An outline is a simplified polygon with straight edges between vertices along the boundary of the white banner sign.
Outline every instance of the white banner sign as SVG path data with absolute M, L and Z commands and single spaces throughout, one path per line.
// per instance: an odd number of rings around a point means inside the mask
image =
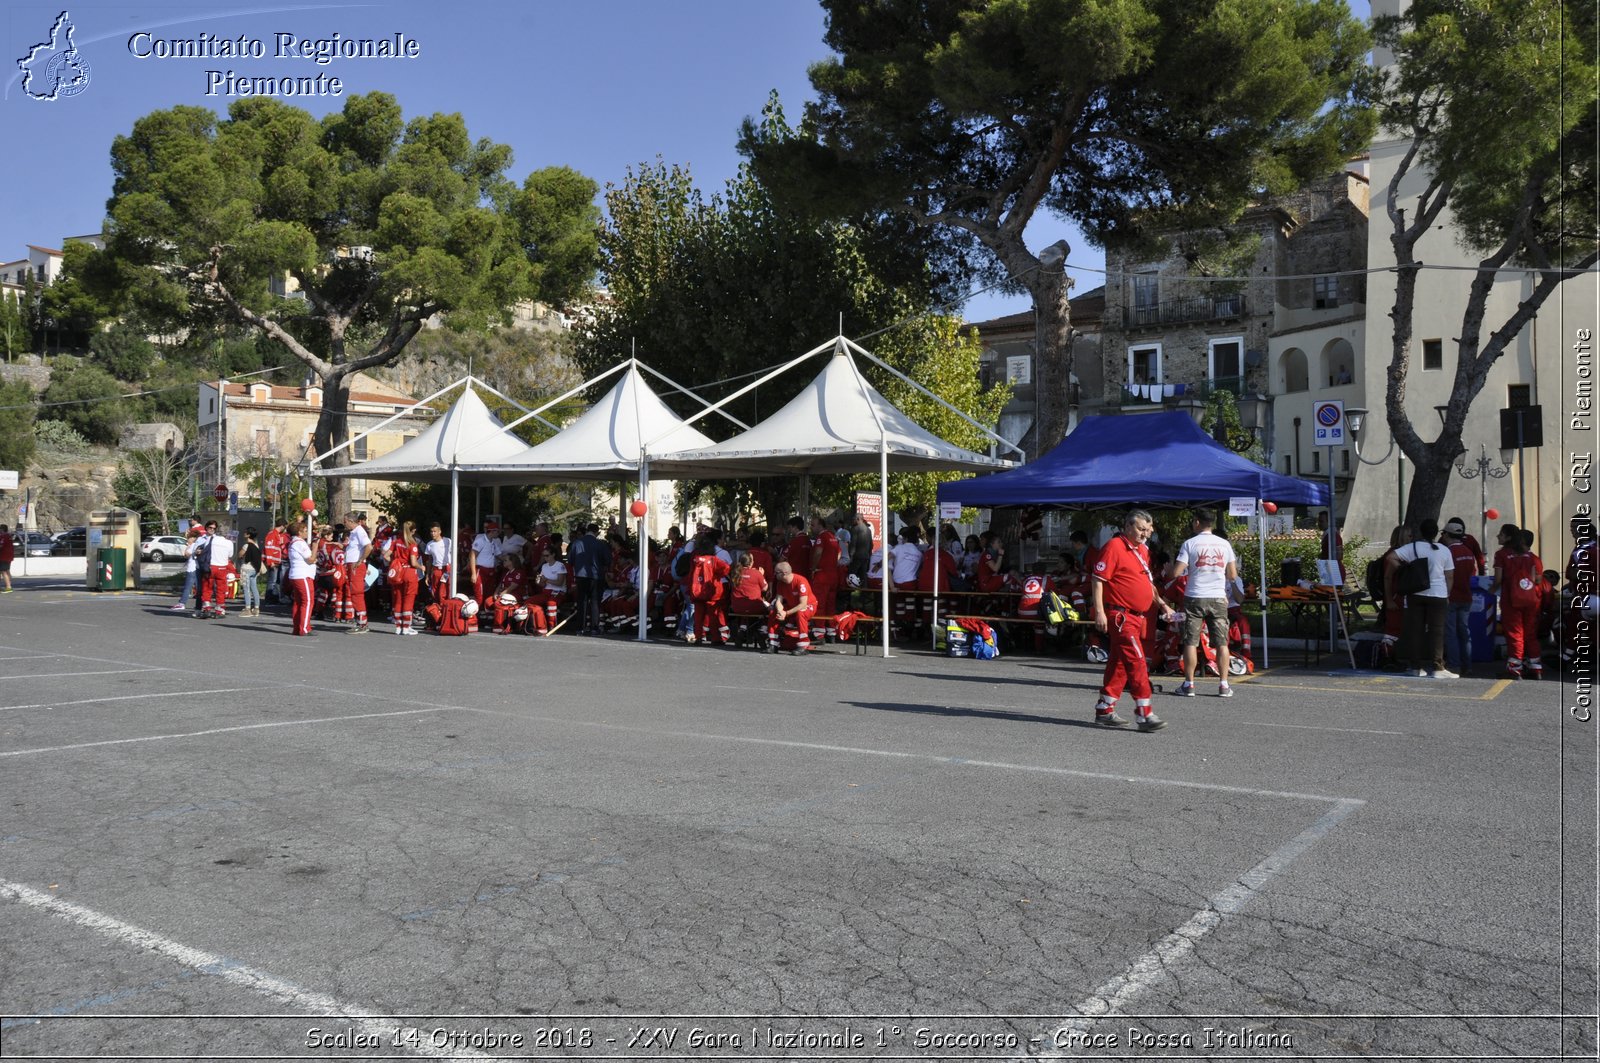
M 960 503 L 948 502 L 939 502 L 939 514 L 941 522 L 951 522 L 959 519 L 961 514 L 962 506 Z
M 1252 497 L 1230 497 L 1229 504 L 1229 515 L 1239 517 L 1249 517 L 1254 515 L 1256 511 L 1256 500 Z
M 16 490 L 19 486 L 19 473 L 15 470 L 0 470 L 0 489 L 7 490 Z

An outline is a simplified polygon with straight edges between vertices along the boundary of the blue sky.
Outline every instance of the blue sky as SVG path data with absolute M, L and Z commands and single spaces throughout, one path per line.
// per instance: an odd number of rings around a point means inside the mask
M 740 120 L 758 113 L 771 90 L 778 90 L 792 120 L 812 95 L 805 68 L 825 55 L 822 10 L 815 0 L 396 0 L 368 4 L 227 2 L 146 4 L 131 0 L 8 0 L 3 11 L 4 57 L 0 128 L 11 162 L 0 229 L 0 262 L 24 256 L 27 243 L 58 248 L 64 236 L 99 231 L 111 183 L 110 142 L 144 113 L 184 103 L 225 111 L 229 98 L 207 94 L 207 70 L 236 71 L 240 76 L 338 76 L 348 95 L 381 90 L 396 95 L 406 113 L 461 112 L 471 134 L 512 146 L 515 177 L 547 165 L 569 165 L 601 183 L 620 183 L 628 166 L 656 158 L 687 165 L 702 188 L 716 191 L 739 165 L 734 145 Z M 76 28 L 74 42 L 89 68 L 90 84 L 76 96 L 46 103 L 26 98 L 15 61 L 44 39 L 65 5 Z M 403 60 L 339 59 L 327 65 L 272 55 L 279 32 L 301 37 L 391 37 L 398 33 L 416 41 L 420 55 Z M 266 58 L 137 58 L 128 39 L 142 30 L 160 39 L 245 36 L 265 42 Z M 1096 267 L 1101 257 L 1060 220 L 1039 218 L 1029 230 L 1029 244 L 1037 249 L 1065 236 L 1073 246 L 1071 265 Z M 989 293 L 972 298 L 963 310 L 971 322 L 1028 309 L 1027 298 Z M 292 101 L 318 115 L 341 107 L 342 99 L 302 97 Z M 1078 292 L 1098 286 L 1098 275 L 1075 271 Z

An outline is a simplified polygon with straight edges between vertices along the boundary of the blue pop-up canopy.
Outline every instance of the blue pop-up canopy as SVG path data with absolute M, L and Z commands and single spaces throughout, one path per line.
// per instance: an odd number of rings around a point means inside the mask
M 1250 497 L 1279 504 L 1325 506 L 1329 504 L 1329 486 L 1275 473 L 1231 451 L 1205 434 L 1185 411 L 1155 414 L 1087 416 L 1055 449 L 1018 469 L 939 485 L 938 500 L 985 508 L 1030 505 L 1052 506 L 1179 505 L 1215 501 L 1232 497 Z

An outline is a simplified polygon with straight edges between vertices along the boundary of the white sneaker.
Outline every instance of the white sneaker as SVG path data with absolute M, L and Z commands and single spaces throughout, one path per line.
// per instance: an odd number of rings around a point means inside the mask
M 1226 682 L 1219 683 L 1218 696 L 1224 698 L 1229 698 L 1233 697 L 1233 688 Z
M 1413 677 L 1426 678 L 1428 674 L 1424 669 L 1414 669 L 1411 673 Z
M 1459 679 L 1460 675 L 1447 669 L 1438 669 L 1431 672 L 1431 677 L 1435 679 Z

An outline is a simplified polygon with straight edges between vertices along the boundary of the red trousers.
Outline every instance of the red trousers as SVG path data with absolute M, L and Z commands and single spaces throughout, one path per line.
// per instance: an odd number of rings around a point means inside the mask
M 475 576 L 474 597 L 478 599 L 482 607 L 490 607 L 494 589 L 498 584 L 495 567 L 480 567 L 475 568 Z
M 549 627 L 553 629 L 556 624 L 559 604 L 564 598 L 564 594 L 542 589 L 531 594 L 524 599 L 524 604 L 528 605 L 531 609 L 543 609 Z
M 720 643 L 726 643 L 731 639 L 726 616 L 726 599 L 720 595 L 714 599 L 696 601 L 694 617 L 694 634 L 698 642 L 705 642 L 713 627 L 717 632 Z
M 1506 642 L 1506 657 L 1507 669 L 1514 673 L 1521 673 L 1525 659 L 1532 671 L 1542 671 L 1541 649 L 1538 635 L 1539 607 L 1536 603 L 1518 605 L 1509 603 L 1503 597 L 1500 603 L 1501 628 Z
M 810 650 L 810 625 L 814 609 L 806 609 L 789 613 L 784 620 L 779 620 L 775 612 L 769 616 L 768 627 L 769 646 L 774 649 L 780 648 L 780 630 L 792 624 L 795 632 L 796 649 L 804 651 Z
M 227 566 L 211 566 L 208 575 L 208 582 L 210 590 L 210 602 L 218 610 L 224 610 L 228 599 Z
M 1108 649 L 1109 656 L 1104 672 L 1098 711 L 1110 711 L 1120 698 L 1125 686 L 1133 697 L 1139 716 L 1149 712 L 1152 690 L 1143 646 L 1146 624 L 1144 615 L 1119 610 L 1110 606 L 1106 608 Z
M 314 588 L 314 582 L 311 577 L 296 579 L 286 579 L 282 582 L 287 586 L 292 605 L 293 631 L 294 635 L 310 635 Z
M 357 625 L 365 625 L 368 619 L 365 596 L 366 590 L 366 578 L 368 566 L 364 561 L 345 564 L 346 579 L 345 584 L 347 588 Z
M 397 628 L 404 629 L 412 627 L 415 607 L 418 591 L 418 574 L 414 568 L 407 568 L 400 571 L 395 579 L 390 582 L 393 618 Z

